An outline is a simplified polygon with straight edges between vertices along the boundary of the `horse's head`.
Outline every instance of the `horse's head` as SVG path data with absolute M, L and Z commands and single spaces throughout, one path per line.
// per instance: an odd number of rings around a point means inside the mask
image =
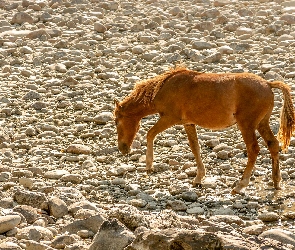
M 115 109 L 114 111 L 115 121 L 117 129 L 118 139 L 118 148 L 123 155 L 127 154 L 130 152 L 130 148 L 136 134 L 139 128 L 139 124 L 140 120 L 138 117 L 131 115 L 126 114 L 125 110 L 119 102 L 119 101 L 115 100 Z

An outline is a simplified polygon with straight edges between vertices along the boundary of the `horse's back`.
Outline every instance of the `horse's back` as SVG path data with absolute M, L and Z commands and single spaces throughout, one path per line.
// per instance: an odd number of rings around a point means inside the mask
M 155 98 L 154 103 L 160 114 L 170 115 L 180 119 L 180 123 L 193 123 L 205 127 L 213 129 L 218 129 L 230 126 L 237 123 L 236 116 L 243 113 L 258 113 L 258 110 L 268 105 L 267 109 L 272 105 L 273 99 L 273 95 L 271 89 L 265 80 L 253 74 L 243 73 L 239 74 L 225 73 L 221 74 L 207 73 L 200 73 L 189 71 L 169 77 L 158 93 Z

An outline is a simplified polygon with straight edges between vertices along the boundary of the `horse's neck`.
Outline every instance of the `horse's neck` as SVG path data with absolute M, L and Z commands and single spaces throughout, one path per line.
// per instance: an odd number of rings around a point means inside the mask
M 126 107 L 126 112 L 130 114 L 130 115 L 134 115 L 139 117 L 142 118 L 149 115 L 156 113 L 155 109 L 154 109 L 152 104 L 144 104 L 144 103 L 137 100 L 135 102 L 134 100 L 129 102 L 128 103 Z

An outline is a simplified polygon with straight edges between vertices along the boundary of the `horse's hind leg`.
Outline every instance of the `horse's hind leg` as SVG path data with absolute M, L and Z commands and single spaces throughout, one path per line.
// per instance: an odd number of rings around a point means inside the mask
M 147 141 L 146 160 L 146 169 L 147 173 L 151 173 L 153 170 L 153 159 L 154 155 L 153 150 L 153 146 L 154 140 L 157 134 L 158 134 L 175 124 L 176 123 L 169 118 L 170 117 L 162 116 L 148 132 L 147 135 Z
M 197 174 L 193 182 L 193 186 L 195 186 L 199 184 L 201 184 L 201 180 L 204 178 L 205 174 L 205 168 L 202 161 L 200 153 L 200 149 L 197 136 L 196 129 L 194 124 L 185 124 L 184 127 L 188 137 L 190 147 L 195 157 L 197 165 Z
M 269 126 L 269 117 L 267 117 L 261 121 L 258 127 L 258 130 L 260 134 L 266 143 L 271 155 L 272 161 L 272 176 L 275 189 L 281 189 L 280 186 L 281 177 L 279 163 L 279 143 L 277 139 L 275 137 Z
M 232 194 L 242 193 L 241 192 L 241 190 L 246 187 L 249 183 L 253 168 L 255 163 L 260 149 L 257 140 L 255 132 L 255 128 L 253 128 L 246 126 L 241 127 L 240 125 L 240 128 L 244 141 L 246 145 L 248 157 L 248 161 L 242 177 L 241 179 L 233 190 L 232 189 Z

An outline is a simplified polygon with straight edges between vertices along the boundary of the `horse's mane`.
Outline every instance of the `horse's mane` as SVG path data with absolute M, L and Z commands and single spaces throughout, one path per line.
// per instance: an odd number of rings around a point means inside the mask
M 166 80 L 170 77 L 180 72 L 189 71 L 189 70 L 184 67 L 182 67 L 178 66 L 178 67 L 170 69 L 170 70 L 163 73 L 152 78 L 144 80 L 141 81 L 136 84 L 133 90 L 123 101 L 123 103 L 125 103 L 132 99 L 133 100 L 139 100 L 145 104 L 152 102 L 156 95 L 163 85 L 165 81 Z

